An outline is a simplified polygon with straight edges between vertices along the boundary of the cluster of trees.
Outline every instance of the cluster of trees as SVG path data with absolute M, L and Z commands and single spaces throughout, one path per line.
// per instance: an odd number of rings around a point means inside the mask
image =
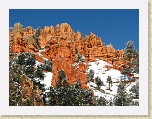
M 25 94 L 24 89 L 22 86 L 22 79 L 25 75 L 27 76 L 29 80 L 33 81 L 34 89 L 38 88 L 41 92 L 42 100 L 43 98 L 44 105 L 48 106 L 53 105 L 59 106 L 64 105 L 64 106 L 73 105 L 80 105 L 78 106 L 87 105 L 95 105 L 95 104 L 92 93 L 93 94 L 92 90 L 85 90 L 81 88 L 81 86 L 80 82 L 76 82 L 74 85 L 70 85 L 67 81 L 66 76 L 63 70 L 60 70 L 58 79 L 56 83 L 56 87 L 51 86 L 49 89 L 45 89 L 45 85 L 40 83 L 44 80 L 44 75 L 43 70 L 46 70 L 50 72 L 52 71 L 52 62 L 48 60 L 43 62 L 43 63 L 36 66 L 36 61 L 35 56 L 34 54 L 26 53 L 21 53 L 17 56 L 10 60 L 9 65 L 9 105 L 12 106 L 29 106 L 34 105 L 33 99 L 34 98 L 23 95 Z
M 92 69 L 90 70 L 89 71 L 87 75 L 87 78 L 88 82 L 92 82 L 96 84 L 97 86 L 98 91 L 102 85 L 103 87 L 104 85 L 104 84 L 100 77 L 97 76 L 95 79 L 94 76 L 95 73 L 93 69 Z
M 113 101 L 114 105 L 119 106 L 128 106 L 132 104 L 132 100 L 133 100 L 130 95 L 126 92 L 125 84 L 121 83 L 118 85 L 117 93 L 114 97 Z
M 134 99 L 139 99 L 139 82 L 138 82 L 129 89 L 130 93 L 128 94 L 126 90 L 126 86 L 125 82 L 120 82 L 119 86 L 118 84 L 117 94 L 113 96 L 115 97 L 114 98 L 110 100 L 107 100 L 103 97 L 98 97 L 94 100 L 96 100 L 96 104 L 98 105 L 107 106 L 111 105 L 109 106 L 139 106 L 139 102 L 138 101 L 134 101 Z M 104 86 L 103 81 L 101 81 L 101 78 L 97 77 L 98 78 L 94 78 L 94 70 L 90 69 L 92 70 L 89 70 L 88 77 L 88 81 L 90 82 L 94 82 L 97 86 L 98 88 L 96 89 L 100 91 L 100 87 L 103 86 Z M 111 90 L 110 88 L 112 85 L 112 80 L 110 76 L 107 77 L 107 82 L 109 86 L 109 90 Z
M 52 71 L 52 62 L 49 60 L 44 60 L 43 64 L 36 65 L 36 61 L 35 56 L 34 54 L 26 53 L 19 53 L 17 57 L 15 57 L 9 61 L 9 105 L 12 106 L 27 106 L 34 105 L 33 101 L 33 97 L 25 97 L 24 94 L 25 93 L 22 86 L 22 79 L 25 75 L 27 76 L 29 80 L 33 81 L 34 86 L 33 89 L 39 88 L 37 89 L 41 90 L 41 93 L 42 98 L 45 106 L 91 106 L 89 105 L 96 106 L 105 106 L 109 105 L 122 106 L 139 105 L 139 101 L 133 101 L 134 98 L 138 99 L 139 97 L 139 82 L 130 89 L 131 95 L 126 92 L 125 84 L 121 82 L 118 86 L 117 94 L 110 101 L 105 99 L 104 97 L 98 97 L 93 95 L 93 90 L 89 89 L 89 90 L 82 89 L 81 86 L 80 82 L 76 82 L 74 85 L 70 85 L 67 80 L 66 75 L 63 70 L 58 71 L 58 79 L 56 83 L 56 87 L 50 86 L 49 88 L 45 89 L 45 85 L 40 83 L 44 80 L 44 75 L 43 70 L 46 70 L 50 72 Z M 127 75 L 130 73 L 139 73 L 139 54 L 134 48 L 132 41 L 128 41 L 125 51 L 124 57 L 124 61 L 128 60 L 128 66 L 127 68 L 126 66 L 122 72 Z M 105 85 L 104 84 L 100 77 L 93 78 L 95 73 L 93 70 L 90 70 L 87 76 L 88 82 L 94 82 L 97 86 L 97 90 L 99 90 L 101 86 Z M 107 77 L 107 82 L 109 85 L 109 91 L 112 84 L 112 81 L 110 76 Z M 78 56 L 78 63 L 79 61 L 83 62 L 83 59 L 77 52 Z M 37 33 L 36 38 L 38 36 L 40 31 L 38 29 Z
M 67 81 L 66 76 L 63 70 L 59 70 L 58 73 L 59 74 L 58 79 L 56 83 L 56 87 L 51 86 L 45 94 L 44 97 L 45 95 L 45 105 L 52 106 L 83 106 L 94 105 L 92 93 L 93 93 L 92 90 L 86 90 L 81 88 L 81 86 L 80 82 L 76 82 L 74 85 L 70 85 Z
M 44 61 L 43 64 L 37 65 L 36 67 L 36 62 L 35 55 L 27 52 L 28 53 L 19 53 L 17 57 L 15 57 L 9 61 L 9 104 L 10 106 L 19 105 L 33 105 L 33 99 L 34 98 L 25 96 L 24 88 L 22 87 L 23 81 L 22 79 L 27 77 L 29 80 L 33 81 L 34 87 L 33 87 L 34 89 L 33 90 L 37 88 L 38 87 L 42 92 L 43 93 L 45 91 L 43 83 L 42 85 L 41 82 L 42 80 L 43 82 L 44 76 L 43 70 L 52 71 L 52 62 L 48 60 L 49 61 Z
M 126 90 L 126 86 L 125 86 L 126 84 L 122 82 L 120 82 L 119 86 L 118 84 L 117 94 L 115 95 L 114 96 L 113 100 L 109 102 L 110 105 L 121 106 L 131 106 L 133 105 L 138 106 L 139 104 L 139 102 L 138 101 L 134 101 L 134 99 L 139 99 L 139 82 L 138 82 L 129 89 L 130 93 L 128 94 Z M 126 61 L 128 62 L 124 68 L 121 73 L 127 76 L 129 80 L 130 79 L 132 78 L 129 75 L 134 73 L 137 74 L 139 73 L 139 53 L 136 49 L 135 51 L 135 48 L 133 44 L 133 41 L 131 40 L 126 43 L 126 48 L 124 49 L 125 51 L 123 58 L 123 60 L 121 61 L 126 62 Z M 91 69 L 88 74 L 88 82 L 94 82 L 94 81 L 96 78 L 94 79 L 94 72 L 95 74 L 94 70 Z M 111 90 L 110 88 L 112 85 L 112 80 L 110 76 L 107 77 L 107 82 L 109 85 L 109 90 Z M 100 83 L 96 85 L 99 87 L 98 89 L 100 89 L 100 84 Z M 97 78 L 98 79 L 98 76 Z M 101 79 L 100 80 L 101 82 Z
M 119 106 L 127 106 L 132 105 L 139 106 L 139 102 L 137 101 L 132 100 L 134 99 L 139 99 L 139 82 L 135 82 L 137 83 L 134 85 L 129 89 L 130 93 L 129 95 L 126 91 L 125 84 L 125 83 L 120 82 L 120 84 L 118 86 L 117 93 L 114 97 L 113 101 L 114 105 Z M 123 60 L 122 60 L 123 62 L 127 61 L 127 63 L 126 68 L 125 66 L 121 73 L 127 76 L 130 81 L 131 77 L 128 75 L 135 73 L 135 74 L 139 74 L 139 53 L 135 48 L 133 44 L 133 41 L 131 40 L 126 43 L 126 48 L 124 50 L 125 52 L 123 56 Z

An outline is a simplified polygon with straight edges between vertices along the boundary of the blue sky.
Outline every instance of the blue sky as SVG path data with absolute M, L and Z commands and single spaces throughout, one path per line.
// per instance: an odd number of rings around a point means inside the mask
M 13 9 L 9 10 L 9 27 L 13 27 L 16 22 L 20 22 L 23 26 L 24 27 L 31 26 L 36 29 L 39 25 L 42 29 L 45 26 L 49 26 L 53 25 L 55 28 L 56 24 L 60 24 L 66 22 L 71 26 L 74 31 L 75 32 L 79 31 L 85 35 L 89 35 L 91 31 L 92 32 L 102 39 L 103 42 L 107 44 L 112 43 L 115 49 L 124 49 L 126 45 L 125 45 L 128 40 L 132 40 L 134 42 L 135 48 L 135 49 L 139 50 L 139 10 L 137 9 L 48 9 L 30 9 Z

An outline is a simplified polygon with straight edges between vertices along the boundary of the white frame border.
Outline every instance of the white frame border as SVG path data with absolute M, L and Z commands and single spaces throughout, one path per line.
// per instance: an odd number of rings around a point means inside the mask
M 53 1 L 45 0 L 36 0 L 38 1 L 24 0 L 20 1 L 14 0 L 6 0 L 3 2 L 1 2 L 0 9 L 1 16 L 0 21 L 0 25 L 1 41 L 2 43 L 0 45 L 2 58 L 0 58 L 1 68 L 1 73 L 0 94 L 0 114 L 3 115 L 148 115 L 148 1 L 144 0 L 103 0 L 97 1 L 89 0 L 85 1 L 79 0 L 58 0 L 51 2 Z M 113 106 L 80 106 L 82 107 L 76 106 L 65 106 L 67 107 L 59 106 L 55 107 L 41 106 L 38 107 L 34 106 L 25 106 L 21 107 L 13 106 L 9 106 L 8 101 L 9 103 L 9 84 L 9 70 L 8 72 L 9 66 L 9 57 L 8 59 L 9 53 L 8 47 L 9 43 L 8 40 L 9 16 L 9 9 L 139 9 L 139 54 L 140 74 L 139 73 L 140 81 L 140 89 L 139 106 L 128 107 L 124 106 L 123 107 Z

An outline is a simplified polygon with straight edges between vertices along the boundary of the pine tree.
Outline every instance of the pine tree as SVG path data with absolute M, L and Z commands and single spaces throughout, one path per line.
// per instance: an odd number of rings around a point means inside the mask
M 77 62 L 85 62 L 85 60 L 83 56 L 79 54 L 77 54 Z
M 28 105 L 26 106 L 33 105 L 33 99 L 29 97 L 26 97 L 24 94 L 24 90 L 22 86 L 22 77 L 26 76 L 25 75 L 25 72 L 24 67 L 19 64 L 16 63 L 17 59 L 15 58 L 11 60 L 10 61 L 9 76 L 9 105 L 12 106 L 23 106 Z
M 132 98 L 136 98 L 139 99 L 139 82 L 138 82 L 134 85 L 133 85 L 129 91 L 130 91 L 132 96 L 134 97 Z
M 112 80 L 110 76 L 108 76 L 107 81 L 107 82 L 109 85 L 109 90 L 112 90 L 110 88 L 112 85 Z
M 139 106 L 139 101 L 135 100 L 136 101 L 132 101 L 130 105 L 131 106 Z
M 41 67 L 35 67 L 35 56 L 34 54 L 26 53 L 19 53 L 17 57 L 15 57 L 9 61 L 9 105 L 16 106 L 21 106 L 25 105 L 27 106 L 34 105 L 34 101 L 33 103 L 35 97 L 29 97 L 25 95 L 24 87 L 22 86 L 23 82 L 23 79 L 27 79 L 26 78 L 32 81 L 33 81 L 34 87 L 38 87 L 43 93 L 44 91 L 44 85 L 40 83 L 43 79 L 44 78 L 43 75 L 44 75 L 41 69 Z M 27 81 L 28 83 L 28 80 Z
M 70 85 L 67 81 L 66 76 L 63 70 L 59 70 L 61 71 L 58 71 L 58 79 L 56 85 L 56 87 L 53 87 L 51 86 L 46 94 L 45 99 L 46 97 L 46 105 L 55 106 L 82 106 L 93 105 L 93 101 L 92 90 L 86 90 L 81 88 L 81 85 L 79 81 L 74 84 L 75 85 Z
M 122 61 L 124 62 L 127 61 L 128 63 L 127 62 L 126 66 L 122 71 L 122 73 L 128 76 L 129 79 L 129 74 L 134 73 L 138 73 L 139 71 L 139 54 L 137 50 L 136 52 L 134 45 L 133 46 L 133 41 L 131 40 L 127 42 L 126 47 L 124 50 L 125 52 L 123 56 L 124 57 Z
M 136 51 L 134 56 L 135 56 L 133 61 L 132 64 L 133 73 L 134 73 L 138 74 L 139 72 L 139 53 L 140 52 Z
M 132 99 L 130 95 L 126 92 L 125 84 L 124 84 L 120 82 L 120 84 L 118 86 L 117 93 L 114 97 L 113 102 L 114 100 L 114 105 L 117 106 L 129 106 L 131 103 Z
M 43 69 L 47 71 L 52 72 L 52 61 L 50 60 L 44 60 L 43 65 Z
M 100 97 L 97 96 L 96 99 L 96 106 L 107 106 L 108 104 L 108 100 L 107 100 L 103 97 L 102 96 Z
M 105 85 L 104 84 L 102 80 L 101 82 L 101 78 L 97 76 L 95 79 L 95 83 L 97 84 L 97 89 L 99 90 L 101 86 Z
M 87 77 L 89 83 L 90 81 L 94 82 L 93 77 L 94 79 L 94 75 L 95 73 L 93 69 L 90 69 L 88 74 Z

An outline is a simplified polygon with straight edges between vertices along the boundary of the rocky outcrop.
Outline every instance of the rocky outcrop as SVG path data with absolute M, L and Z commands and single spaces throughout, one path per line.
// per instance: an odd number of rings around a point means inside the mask
M 22 28 L 22 25 L 20 23 L 16 23 L 14 26 L 14 28 L 13 33 L 12 31 L 9 35 L 10 41 L 9 39 L 10 43 L 10 52 L 13 53 L 18 54 L 16 53 L 23 52 L 38 52 L 40 48 L 38 45 L 38 41 L 37 43 L 36 39 L 33 38 L 33 36 L 35 32 L 32 27 Z
M 59 47 L 64 46 L 70 49 L 72 53 L 74 53 L 74 49 L 77 48 L 77 52 L 85 57 L 85 60 L 89 62 L 93 61 L 97 59 L 103 60 L 112 64 L 116 66 L 113 67 L 117 68 L 117 65 L 119 65 L 123 63 L 121 61 L 123 56 L 124 51 L 122 50 L 115 50 L 112 44 L 108 45 L 103 45 L 102 40 L 102 39 L 97 37 L 96 35 L 91 32 L 89 36 L 84 37 L 80 31 L 79 30 L 76 34 L 74 32 L 69 24 L 65 23 L 61 24 L 57 24 L 56 27 L 50 26 L 51 27 L 45 26 L 44 28 L 39 36 L 39 41 L 35 41 L 37 40 L 32 36 L 35 34 L 35 30 L 31 27 L 21 28 L 23 27 L 20 23 L 16 23 L 14 26 L 14 33 L 13 31 L 14 37 L 10 44 L 12 45 L 11 52 L 15 53 L 22 52 L 38 52 L 41 46 L 41 48 L 45 46 L 46 50 L 43 54 L 46 57 L 52 59 L 52 58 L 56 52 L 56 48 Z M 12 35 L 10 32 L 10 39 L 12 39 Z M 39 46 L 38 44 L 40 44 L 40 47 Z
M 96 58 L 99 59 L 106 61 L 112 64 L 113 64 L 114 61 L 116 65 L 118 60 L 121 61 L 123 53 L 124 53 L 123 50 L 115 50 L 113 46 L 111 44 L 109 45 L 104 46 L 102 42 L 102 39 L 97 37 L 96 35 L 91 32 L 89 36 L 86 36 L 84 37 L 81 32 L 74 33 L 74 32 L 71 27 L 66 23 L 62 23 L 64 24 L 56 25 L 56 29 L 52 26 L 48 27 L 44 27 L 44 29 L 41 35 L 40 36 L 40 43 L 41 47 L 43 47 L 45 46 L 47 50 L 44 52 L 48 55 L 47 56 L 50 54 L 49 51 L 50 51 L 52 56 L 52 51 L 54 47 L 53 44 L 56 44 L 58 48 L 59 47 L 61 46 L 57 45 L 57 44 L 61 44 L 60 43 L 69 48 L 72 50 L 73 53 L 74 50 L 76 46 L 78 50 L 78 53 L 84 56 L 85 56 L 86 61 L 88 61 L 90 62 L 95 60 Z M 55 50 L 54 51 L 55 53 Z
M 40 41 L 40 46 L 43 47 L 45 47 L 48 42 L 50 42 L 51 39 L 52 41 L 55 36 L 57 39 L 57 40 L 61 38 L 68 40 L 70 40 L 74 39 L 74 34 L 75 34 L 73 30 L 72 29 L 69 24 L 65 23 L 64 23 L 60 25 L 58 23 L 55 28 L 53 26 L 47 27 L 49 26 L 45 26 L 43 32 L 42 30 L 42 34 L 39 36 L 40 40 L 39 43 Z
M 56 86 L 56 82 L 58 79 L 58 71 L 60 70 L 64 70 L 68 83 L 72 85 L 78 81 L 82 84 L 82 88 L 88 89 L 87 82 L 86 73 L 85 75 L 86 69 L 86 63 L 80 62 L 78 62 L 77 53 L 76 55 L 75 46 L 75 42 L 71 40 L 70 41 L 63 38 L 59 38 L 55 36 L 51 38 L 53 39 L 49 41 L 46 47 L 46 48 L 45 52 L 40 53 L 45 57 L 44 54 L 46 54 L 49 59 L 52 60 L 52 70 L 53 76 L 51 85 Z
M 122 63 L 121 60 L 122 60 L 124 51 L 122 50 L 115 50 L 112 44 L 108 45 L 103 45 L 102 40 L 102 39 L 97 37 L 96 35 L 91 32 L 89 36 L 85 36 L 85 38 L 82 33 L 78 31 L 77 33 L 74 33 L 71 27 L 66 23 L 62 23 L 64 24 L 56 25 L 56 28 L 52 27 L 54 26 L 46 27 L 45 27 L 40 38 L 40 44 L 43 48 L 45 45 L 46 50 L 43 54 L 51 59 L 53 58 L 56 53 L 56 49 L 59 47 L 61 47 L 61 45 L 70 49 L 72 54 L 73 53 L 76 52 L 75 49 L 76 48 L 79 54 L 84 56 L 86 61 L 91 62 L 96 60 L 94 59 L 98 59 L 103 60 L 112 64 L 113 64 L 115 69 L 117 69 L 121 70 L 122 68 L 120 67 Z
M 31 98 L 32 101 L 33 99 L 33 105 L 38 106 L 43 106 L 44 104 L 42 99 L 41 92 L 37 87 L 34 87 L 33 83 L 34 82 L 29 79 L 28 78 L 27 76 L 23 75 L 21 79 L 22 79 L 21 85 L 23 89 L 24 93 L 23 98 L 27 98 L 27 97 Z
M 17 31 L 14 35 L 14 39 L 12 40 L 12 44 L 10 44 L 11 46 L 11 53 L 25 52 L 27 51 L 25 45 L 24 41 L 23 40 L 23 33 L 19 31 Z
M 74 83 L 79 82 L 80 82 L 82 86 L 81 87 L 85 89 L 88 89 L 87 82 L 86 73 L 85 75 L 86 69 L 86 64 L 81 62 L 82 63 L 73 63 L 72 58 L 62 57 L 61 55 L 57 55 L 56 58 L 55 56 L 52 62 L 53 66 L 52 64 L 52 70 L 53 76 L 51 84 L 54 86 L 56 86 L 56 82 L 58 79 L 58 71 L 60 70 L 64 70 L 64 71 L 66 75 L 67 80 L 69 84 L 74 85 Z
M 76 33 L 73 31 L 70 25 L 66 23 L 58 24 L 55 27 L 51 26 L 45 26 L 41 31 L 40 35 L 38 36 L 39 40 L 38 40 L 33 36 L 37 33 L 36 32 L 32 27 L 28 27 L 24 28 L 23 27 L 20 23 L 16 23 L 14 26 L 14 31 L 9 34 L 11 48 L 10 52 L 12 53 L 25 52 L 31 52 L 35 53 L 39 51 L 41 46 L 41 48 L 45 48 L 45 51 L 41 52 L 41 56 L 37 54 L 36 58 L 39 62 L 43 62 L 43 60 L 42 56 L 47 59 L 52 60 L 53 65 L 52 68 L 53 77 L 52 81 L 52 85 L 54 86 L 56 85 L 56 81 L 58 78 L 58 71 L 60 70 L 64 70 L 67 78 L 68 82 L 73 85 L 76 81 L 80 81 L 82 85 L 82 87 L 86 89 L 88 88 L 86 84 L 87 84 L 86 73 L 85 73 L 87 66 L 87 62 L 91 62 L 96 60 L 97 59 L 103 60 L 112 64 L 113 64 L 113 68 L 121 70 L 123 69 L 122 64 L 122 60 L 124 52 L 123 50 L 115 50 L 112 44 L 108 45 L 104 45 L 101 38 L 100 38 L 91 32 L 90 31 L 90 35 L 84 37 L 82 33 L 79 31 Z M 78 61 L 78 55 L 82 55 L 85 59 L 85 63 L 81 62 Z

